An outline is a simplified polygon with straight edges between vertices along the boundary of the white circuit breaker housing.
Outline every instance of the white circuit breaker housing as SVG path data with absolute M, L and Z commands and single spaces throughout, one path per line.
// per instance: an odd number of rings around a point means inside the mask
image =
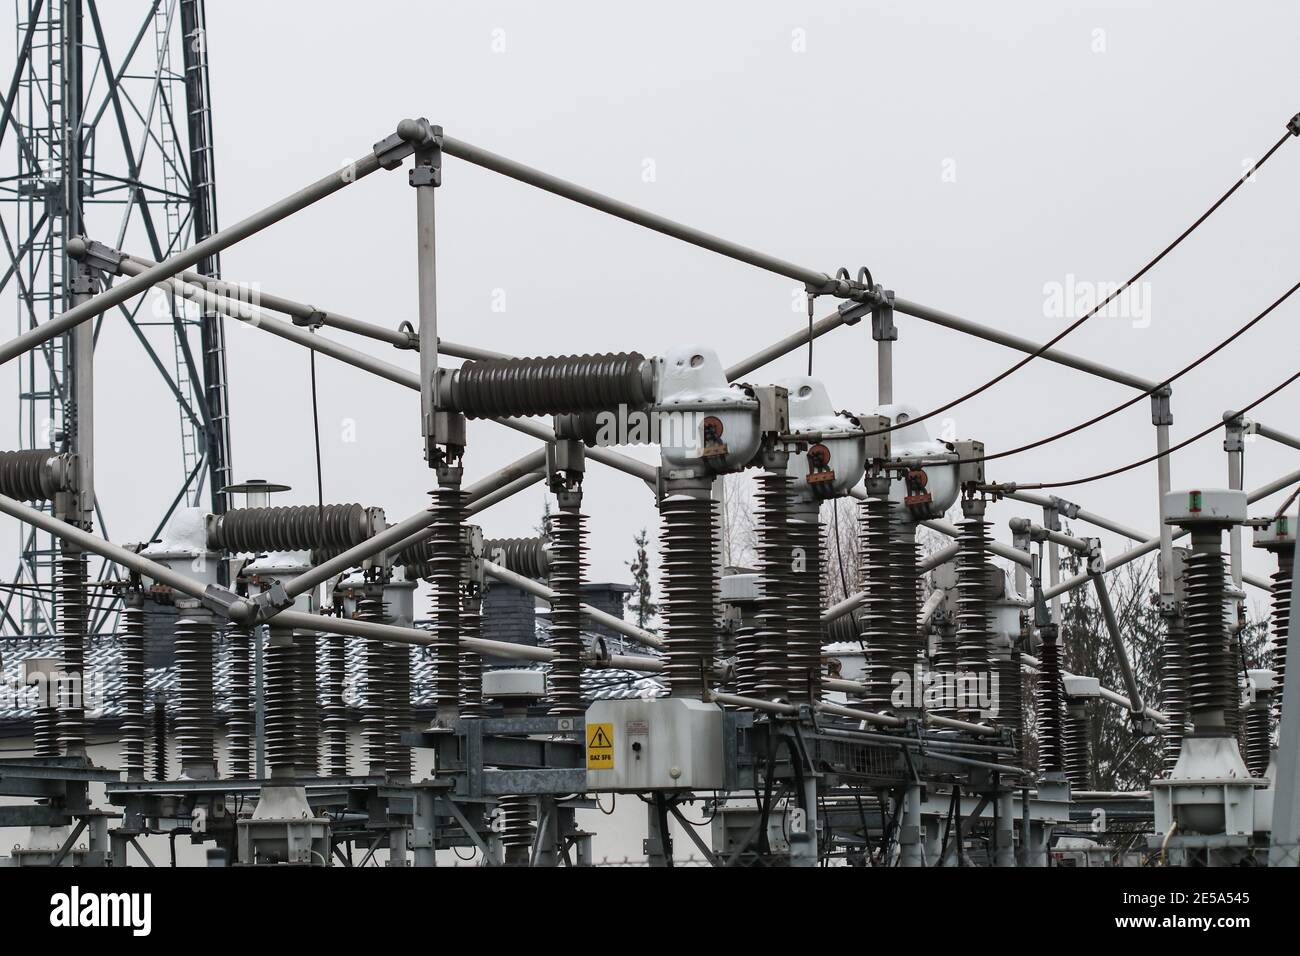
M 603 792 L 643 792 L 653 789 L 718 790 L 724 786 L 723 745 L 724 724 L 722 710 L 715 704 L 688 698 L 656 698 L 601 701 L 594 702 L 586 712 L 586 742 L 587 790 Z

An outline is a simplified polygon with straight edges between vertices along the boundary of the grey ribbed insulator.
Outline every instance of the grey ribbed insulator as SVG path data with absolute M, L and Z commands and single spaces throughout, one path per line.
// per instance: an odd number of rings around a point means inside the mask
M 461 715 L 465 717 L 484 716 L 486 712 L 482 695 L 482 660 L 478 653 L 467 648 L 462 640 L 459 658 L 459 702 Z M 480 636 L 482 616 L 482 597 L 477 583 L 470 582 L 466 587 L 462 602 L 460 623 L 462 638 L 475 639 Z
M 805 516 L 812 520 L 791 520 L 786 527 L 791 547 L 791 562 L 786 605 L 789 623 L 789 663 L 790 673 L 789 690 L 790 700 L 795 703 L 815 703 L 821 699 L 821 658 L 822 628 L 820 618 L 821 604 L 822 562 L 821 526 L 815 511 Z
M 505 864 L 525 866 L 529 864 L 529 851 L 534 838 L 533 813 L 533 802 L 531 797 L 516 795 L 498 797 L 498 812 L 501 822 L 500 841 L 505 850 Z
M 756 656 L 752 665 L 746 662 L 745 669 L 752 673 L 754 693 L 768 699 L 788 699 L 795 677 L 791 655 L 791 628 L 794 623 L 787 612 L 792 590 L 792 547 L 789 514 L 791 482 L 781 461 L 776 467 L 757 475 L 757 583 L 759 595 L 756 605 L 755 621 L 757 632 L 750 644 Z
M 1162 731 L 1162 761 L 1166 771 L 1171 771 L 1177 762 L 1188 718 L 1186 681 L 1186 635 L 1181 618 L 1170 618 L 1161 654 L 1161 708 L 1168 718 L 1168 723 Z
M 72 550 L 67 544 L 62 544 L 56 566 L 54 584 L 57 602 L 57 621 L 60 637 L 60 677 L 70 685 L 61 689 L 58 709 L 57 732 L 59 746 L 64 754 L 82 753 L 85 749 L 84 684 L 85 640 L 89 625 L 89 607 L 87 599 L 87 561 L 85 552 Z
M 1273 601 L 1272 616 L 1274 653 L 1273 662 L 1277 690 L 1274 695 L 1275 718 L 1280 720 L 1283 703 L 1286 668 L 1286 659 L 1292 601 L 1294 546 L 1277 549 L 1278 569 L 1273 575 L 1271 592 Z
M 435 672 L 432 698 L 435 706 L 442 711 L 454 710 L 458 707 L 459 677 L 460 584 L 463 556 L 462 547 L 463 496 L 457 474 L 433 492 L 434 521 L 432 525 L 430 571 L 428 577 L 432 584 L 434 611 L 433 621 Z
M 47 696 L 35 712 L 33 722 L 33 755 L 37 757 L 58 757 L 59 751 L 57 728 L 57 709 L 54 705 L 58 691 L 55 683 L 48 683 L 42 692 Z
M 1232 737 L 1230 709 L 1235 716 L 1238 709 L 1238 693 L 1225 616 L 1225 598 L 1226 576 L 1223 558 L 1219 548 L 1221 538 L 1217 529 L 1211 536 L 1193 532 L 1193 551 L 1187 556 L 1184 565 L 1187 697 L 1191 721 L 1199 732 L 1219 726 L 1216 721 L 1221 714 L 1223 731 Z
M 581 588 L 585 569 L 585 517 L 574 507 L 561 507 L 551 518 L 552 545 L 550 562 L 549 585 L 555 595 L 551 602 L 551 624 L 548 647 L 556 653 L 549 666 L 547 685 L 549 713 L 553 715 L 574 715 L 585 713 L 581 684 L 583 646 L 581 636 L 582 612 Z
M 152 706 L 152 764 L 153 776 L 156 781 L 165 781 L 168 777 L 168 719 L 165 698 L 159 694 L 154 696 Z
M 388 706 L 392 696 L 391 685 L 392 675 L 387 645 L 377 641 L 367 641 L 364 646 L 365 693 L 360 726 L 369 775 L 379 776 L 387 773 L 389 764 L 387 727 L 391 720 Z M 379 585 L 368 585 L 358 598 L 354 616 L 356 620 L 369 623 L 382 623 L 385 618 L 382 598 Z
M 71 476 L 70 457 L 48 449 L 0 451 L 0 493 L 20 501 L 33 502 L 52 500 L 59 491 L 66 490 Z
M 1074 789 L 1085 790 L 1090 788 L 1089 726 L 1086 700 L 1071 700 L 1066 703 L 1063 723 L 1062 738 L 1064 771 L 1067 779 Z
M 1001 657 L 992 661 L 992 669 L 997 679 L 995 703 L 996 709 L 994 725 L 1010 729 L 1012 737 L 1012 744 L 1015 749 L 1012 760 L 1017 761 L 1021 758 L 1024 733 L 1024 702 L 1019 651 L 1012 651 L 1005 657 Z
M 123 597 L 122 633 L 119 639 L 119 673 L 122 687 L 120 700 L 123 713 L 122 717 L 120 747 L 121 769 L 129 780 L 143 780 L 145 772 L 145 748 L 148 729 L 145 713 L 146 703 L 143 596 L 137 591 L 131 591 Z
M 987 562 L 985 557 L 989 524 L 980 516 L 964 518 L 960 524 L 957 563 L 957 692 L 967 699 L 958 701 L 958 713 L 966 719 L 978 720 L 980 716 L 979 707 L 972 705 L 968 688 L 972 680 L 987 681 L 990 670 L 989 650 L 990 626 Z
M 410 777 L 412 770 L 412 755 L 410 746 L 402 742 L 401 736 L 410 729 L 412 721 L 411 692 L 411 648 L 404 644 L 388 644 L 384 646 L 389 673 L 387 706 L 389 722 L 386 728 L 386 748 L 389 774 L 401 778 Z
M 822 631 L 822 640 L 824 644 L 843 643 L 858 643 L 861 638 L 862 623 L 860 607 L 824 623 Z
M 1043 773 L 1064 773 L 1064 755 L 1061 675 L 1059 661 L 1059 649 L 1054 625 L 1046 625 L 1043 630 L 1040 658 L 1040 667 L 1036 690 L 1038 753 L 1039 770 Z
M 923 646 L 918 625 L 919 601 L 918 548 L 912 524 L 901 521 L 887 498 L 889 483 L 877 478 L 871 480 L 882 485 L 871 492 L 859 511 L 859 542 L 864 598 L 859 615 L 860 633 L 865 652 L 863 698 L 870 708 L 878 710 L 894 706 L 893 693 L 901 674 L 910 682 Z M 910 705 L 919 707 L 920 701 L 912 700 Z
M 214 733 L 215 729 L 213 622 L 206 611 L 182 609 L 175 623 L 174 642 L 177 673 L 174 728 L 182 776 L 204 780 L 215 775 Z
M 468 418 L 522 417 L 617 409 L 620 405 L 639 409 L 654 400 L 653 365 L 638 352 L 467 361 L 451 373 L 449 386 L 440 403 L 445 410 L 462 412 Z
M 234 509 L 209 519 L 208 544 L 211 549 L 235 553 L 306 550 L 336 552 L 360 544 L 373 536 L 378 521 L 375 510 L 354 503 L 326 505 L 322 508 L 314 505 Z
M 317 655 L 317 635 L 312 632 L 297 632 L 294 637 L 294 656 L 296 660 L 295 729 L 297 753 L 296 765 L 300 774 L 311 776 L 317 775 L 319 767 L 321 717 L 317 681 L 318 664 Z
M 747 624 L 737 627 L 733 636 L 735 652 L 735 665 L 734 669 L 735 693 L 741 696 L 754 697 L 758 694 L 756 668 L 759 656 L 758 629 Z
M 667 648 L 666 674 L 671 696 L 703 699 L 712 674 L 714 641 L 714 594 L 718 590 L 714 558 L 714 508 L 710 498 L 670 495 L 661 501 L 663 606 Z
M 251 661 L 251 638 L 249 630 L 236 627 L 228 631 L 226 637 L 229 653 L 229 670 L 228 719 L 226 728 L 228 775 L 236 779 L 251 778 L 253 767 L 254 716 L 251 701 L 252 686 Z
M 859 539 L 861 586 L 864 597 L 856 617 L 860 628 L 859 638 L 864 648 L 863 701 L 870 710 L 882 710 L 891 706 L 894 676 L 902 655 L 893 621 L 894 587 L 896 580 L 890 562 L 892 531 L 890 508 L 887 498 L 873 495 L 864 501 L 859 510 Z
M 1244 739 L 1243 755 L 1247 766 L 1253 777 L 1263 778 L 1267 771 L 1270 759 L 1272 694 L 1265 692 L 1257 695 L 1256 699 L 1245 710 L 1242 723 L 1242 735 Z
M 264 718 L 265 756 L 268 769 L 273 777 L 294 777 L 300 772 L 297 763 L 299 755 L 295 740 L 298 714 L 296 709 L 298 656 L 291 631 L 272 625 L 265 652 L 264 693 Z
M 324 774 L 328 776 L 346 776 L 348 772 L 348 715 L 344 698 L 346 675 L 346 641 L 341 635 L 328 635 L 323 638 L 325 646 L 325 671 L 323 683 L 322 740 Z
M 512 572 L 531 578 L 544 578 L 551 572 L 548 539 L 542 535 L 537 537 L 486 539 L 483 543 L 483 553 L 484 557 Z

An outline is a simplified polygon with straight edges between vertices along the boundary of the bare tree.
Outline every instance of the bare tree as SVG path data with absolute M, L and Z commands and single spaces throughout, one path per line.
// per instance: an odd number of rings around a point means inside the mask
M 723 501 L 719 513 L 719 519 L 723 564 L 730 567 L 751 567 L 756 560 L 757 520 L 754 510 L 755 483 L 744 472 L 725 476 L 723 480 Z

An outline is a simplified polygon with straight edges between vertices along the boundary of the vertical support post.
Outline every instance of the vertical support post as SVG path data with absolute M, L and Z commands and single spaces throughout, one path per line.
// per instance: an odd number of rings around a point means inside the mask
M 395 826 L 388 831 L 389 849 L 387 865 L 396 868 L 403 868 L 409 866 L 408 855 L 408 828 L 403 826 Z
M 202 241 L 218 231 L 216 203 L 216 180 L 209 80 L 205 0 L 181 0 L 180 10 L 190 165 L 190 208 L 194 242 Z M 209 495 L 213 514 L 225 514 L 229 497 L 224 490 L 233 480 L 224 315 L 216 310 L 205 306 L 200 318 L 200 336 L 202 351 L 203 399 L 207 407 L 206 445 Z M 221 278 L 220 254 L 216 253 L 197 263 L 196 271 L 205 276 Z M 227 570 L 223 562 L 219 569 L 219 583 L 226 584 Z
M 1049 583 L 1053 591 L 1060 582 L 1060 562 L 1059 545 L 1054 541 L 1049 539 L 1047 544 Z M 1061 531 L 1060 514 L 1058 509 L 1053 506 L 1043 506 L 1043 525 L 1045 529 L 1057 532 Z M 1051 622 L 1059 628 L 1062 621 L 1062 604 L 1060 595 L 1056 594 L 1050 600 Z
M 1225 436 L 1223 446 L 1227 456 L 1227 467 L 1228 489 L 1236 491 L 1243 490 L 1243 467 L 1245 422 L 1241 415 L 1225 415 Z M 1234 586 L 1239 592 L 1243 585 L 1242 526 L 1234 523 L 1229 530 L 1229 545 L 1231 578 Z M 1240 604 L 1240 598 L 1235 603 Z
M 995 798 L 996 817 L 995 836 L 996 842 L 995 865 L 999 867 L 1012 867 L 1016 866 L 1013 831 L 1014 827 L 1013 796 L 1011 789 L 1007 788 L 999 790 Z
M 817 865 L 819 852 L 817 839 L 818 809 L 817 799 L 819 777 L 805 770 L 801 808 L 805 815 L 801 832 L 791 824 L 790 831 L 791 867 L 813 867 Z
M 1282 714 L 1279 724 L 1274 804 L 1269 862 L 1271 866 L 1300 867 L 1300 641 L 1293 636 L 1300 633 L 1300 597 L 1297 592 L 1300 581 L 1300 549 L 1296 549 L 1293 565 L 1289 628 L 1292 636 L 1287 645 Z
M 664 795 L 656 793 L 646 804 L 647 818 L 647 836 L 643 844 L 648 866 L 656 868 L 669 866 L 668 859 L 671 852 L 671 839 L 668 832 L 667 815 L 663 808 Z
M 554 797 L 543 796 L 538 799 L 538 831 L 531 865 L 535 867 L 557 867 L 560 862 L 560 818 L 561 810 L 556 804 Z
M 893 343 L 898 337 L 897 328 L 894 322 L 894 291 L 884 289 L 877 285 L 876 290 L 880 295 L 880 299 L 872 308 L 872 338 L 877 344 L 877 361 L 878 405 L 891 405 L 894 400 L 892 350 Z
M 57 694 L 57 737 L 67 756 L 84 755 L 84 646 L 87 627 L 85 553 L 78 547 L 62 540 L 57 545 L 61 555 L 55 577 L 58 606 L 55 621 L 61 632 L 60 667 L 69 686 Z M 93 455 L 93 324 L 85 323 L 68 334 L 64 378 L 68 391 L 63 423 L 69 450 L 76 455 L 75 487 L 70 494 L 60 494 L 55 504 L 56 516 L 85 530 L 91 530 L 94 513 Z M 64 240 L 83 234 L 83 187 L 86 172 L 83 167 L 83 9 L 81 0 L 70 0 L 63 9 L 62 39 L 64 128 L 63 132 Z M 71 308 L 91 298 L 96 290 L 93 270 L 64 255 L 63 275 L 68 277 L 66 307 Z
M 418 868 L 436 867 L 435 833 L 436 827 L 436 818 L 435 813 L 436 801 L 433 790 L 421 787 L 414 791 L 414 805 L 411 842 L 413 851 L 413 865 Z
M 426 457 L 431 467 L 436 467 L 438 457 L 435 448 L 438 438 L 436 425 L 438 357 L 437 296 L 435 230 L 435 191 L 441 180 L 441 127 L 429 127 L 424 121 L 427 138 L 415 150 L 414 164 L 408 179 L 416 194 L 417 233 L 418 307 L 422 433 L 424 437 Z
M 904 795 L 903 811 L 899 833 L 900 857 L 899 867 L 918 868 L 924 866 L 924 859 L 922 847 L 921 788 L 916 784 L 909 784 Z
M 1029 553 L 1031 546 L 1031 538 L 1026 519 L 1012 519 L 1011 525 L 1013 549 Z M 1028 568 L 1017 562 L 1014 566 L 1014 578 L 1016 590 L 1019 595 L 1024 596 L 1028 594 L 1029 583 Z
M 1032 814 L 1032 807 L 1029 787 L 1023 787 L 1020 792 L 1021 819 L 1020 824 L 1020 849 L 1017 864 L 1023 867 L 1031 866 Z
M 1158 459 L 1157 463 L 1159 532 L 1160 536 L 1160 553 L 1158 569 L 1161 612 L 1167 615 L 1174 611 L 1173 541 L 1173 527 L 1165 522 L 1164 502 L 1165 496 L 1171 489 L 1169 429 L 1173 422 L 1170 404 L 1171 390 L 1167 387 L 1151 396 L 1152 422 L 1156 429 Z

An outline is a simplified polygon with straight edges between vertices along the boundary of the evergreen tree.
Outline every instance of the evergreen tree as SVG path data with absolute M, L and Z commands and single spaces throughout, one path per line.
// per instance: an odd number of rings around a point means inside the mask
M 658 612 L 658 605 L 652 599 L 652 594 L 648 550 L 648 533 L 644 527 L 634 538 L 637 551 L 635 559 L 629 562 L 625 562 L 632 572 L 634 589 L 632 600 L 629 604 L 629 609 L 635 612 L 637 626 L 645 629 L 654 630 L 648 626 L 650 621 Z

